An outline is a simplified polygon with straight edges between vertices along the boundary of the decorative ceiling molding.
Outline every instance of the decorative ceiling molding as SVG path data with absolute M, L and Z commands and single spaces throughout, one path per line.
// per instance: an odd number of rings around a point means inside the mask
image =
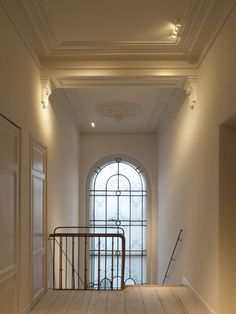
M 69 104 L 69 106 L 71 106 L 77 118 L 82 129 L 86 129 L 86 128 L 90 127 L 89 121 L 88 120 L 84 112 L 78 93 L 76 93 L 75 89 L 69 89 L 65 90 L 64 88 L 64 92 L 68 100 Z
M 103 56 L 108 58 L 119 57 L 127 57 L 131 56 L 140 57 L 156 57 L 166 59 L 178 59 L 191 58 L 192 49 L 195 44 L 207 18 L 208 18 L 215 1 L 213 0 L 191 0 L 184 13 L 181 19 L 181 38 L 174 38 L 164 41 L 121 41 L 115 42 L 93 41 L 66 41 L 59 42 L 55 30 L 49 10 L 44 0 L 21 0 L 23 3 L 27 13 L 47 52 L 47 56 L 51 58 L 56 57 L 61 57 L 65 58 L 70 57 L 77 57 L 84 58 L 92 57 L 94 58 Z
M 124 119 L 125 118 L 132 117 L 136 115 L 140 112 L 141 108 L 141 106 L 135 103 L 132 103 L 124 101 L 112 101 L 108 102 L 96 105 L 95 108 L 96 112 L 97 112 L 105 117 L 114 118 L 118 121 L 120 121 Z
M 186 97 L 185 86 L 186 88 L 188 82 L 197 80 L 195 75 L 190 76 L 176 77 L 175 84 L 165 81 L 165 86 L 161 85 L 160 84 L 159 78 L 148 80 L 144 78 L 140 81 L 140 78 L 127 78 L 120 79 L 120 85 L 128 86 L 131 85 L 136 86 L 140 85 L 151 86 L 156 86 L 160 91 L 158 98 L 146 126 L 141 128 L 136 128 L 129 131 L 121 129 L 119 130 L 121 131 L 98 128 L 100 129 L 91 129 L 89 119 L 85 113 L 79 97 L 79 93 L 75 89 L 80 87 L 103 86 L 119 86 L 117 79 L 113 77 L 105 80 L 98 78 L 94 81 L 94 77 L 86 78 L 86 80 L 73 82 L 73 85 L 67 85 L 68 89 L 64 89 L 64 86 L 60 86 L 67 97 L 68 101 L 64 104 L 66 111 L 70 110 L 70 116 L 76 117 L 78 122 L 81 134 L 124 134 L 128 132 L 130 134 L 136 133 L 141 134 L 153 134 L 157 132 L 162 122 L 174 114 L 176 108 L 180 108 Z M 146 80 L 144 85 L 142 80 Z
M 50 54 L 52 50 L 53 50 L 60 45 L 57 39 L 54 31 L 55 27 L 52 23 L 52 20 L 49 15 L 50 14 L 45 2 L 42 1 L 44 0 L 36 0 L 38 1 L 30 0 L 21 0 L 34 28 L 38 35 L 45 50 L 48 55 Z
M 59 106 L 61 107 L 65 115 L 71 122 L 74 126 L 77 131 L 80 132 L 81 128 L 82 129 L 78 115 L 78 111 L 74 108 L 67 97 L 65 90 L 60 90 L 60 91 L 61 94 L 59 96 L 57 92 L 53 92 L 50 97 L 50 102 L 53 107 L 56 108 Z
M 146 130 L 150 129 L 154 132 L 155 132 L 157 128 L 158 122 L 163 111 L 170 97 L 173 92 L 173 89 L 162 88 L 160 93 L 153 111 L 151 115 L 150 119 L 146 128 L 148 129 Z
M 186 93 L 184 89 L 174 89 L 176 90 L 172 90 L 168 99 L 157 122 L 156 126 L 154 129 L 155 133 L 159 131 L 163 125 L 169 125 L 174 119 L 174 118 L 180 109 L 182 105 L 183 105 L 186 98 Z
M 57 88 L 76 88 L 84 86 L 118 86 L 141 85 L 143 86 L 150 85 L 162 87 L 183 87 L 185 84 L 186 76 L 167 76 L 145 77 L 147 76 L 139 77 L 112 77 L 101 76 L 95 77 L 91 76 L 87 77 L 65 76 L 66 77 L 55 77 L 52 79 L 54 83 Z
M 184 25 L 182 26 L 180 39 L 179 44 L 180 47 L 189 54 L 192 52 L 192 49 L 198 37 L 204 26 L 205 22 L 209 16 L 215 2 L 215 0 L 195 0 L 197 1 L 192 1 L 192 5 L 187 8 L 187 11 L 183 20 L 184 21 Z

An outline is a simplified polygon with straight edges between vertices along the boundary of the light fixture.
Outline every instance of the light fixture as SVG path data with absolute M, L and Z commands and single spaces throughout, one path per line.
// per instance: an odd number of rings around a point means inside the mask
M 176 39 L 180 37 L 181 27 L 182 29 L 182 24 L 179 22 L 177 22 L 173 25 L 172 36 L 175 40 Z
M 49 96 L 50 96 L 52 92 L 51 85 L 49 80 L 41 80 L 41 103 L 43 107 L 43 109 L 46 109 L 49 105 Z
M 94 128 L 95 128 L 95 122 L 91 122 L 91 127 Z

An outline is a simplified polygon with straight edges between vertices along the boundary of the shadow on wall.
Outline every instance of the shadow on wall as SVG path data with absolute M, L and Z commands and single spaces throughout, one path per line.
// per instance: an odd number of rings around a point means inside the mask
M 235 229 L 236 221 L 236 145 L 236 115 L 235 115 L 220 126 L 220 136 L 219 159 L 219 292 L 219 314 L 234 314 L 236 307 L 236 287 L 235 283 L 236 277 L 236 269 L 235 265 L 236 253 L 236 233 Z

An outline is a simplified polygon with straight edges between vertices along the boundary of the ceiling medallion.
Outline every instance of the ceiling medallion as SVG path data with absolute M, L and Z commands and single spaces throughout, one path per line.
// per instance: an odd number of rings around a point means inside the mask
M 100 104 L 95 107 L 96 111 L 104 116 L 114 118 L 118 121 L 120 121 L 125 118 L 130 117 L 135 115 L 141 110 L 141 106 L 137 104 L 133 103 L 125 102 L 109 102 L 101 104 Z

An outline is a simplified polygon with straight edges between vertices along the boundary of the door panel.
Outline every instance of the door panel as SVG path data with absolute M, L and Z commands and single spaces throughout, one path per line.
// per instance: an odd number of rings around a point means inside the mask
M 32 224 L 32 299 L 33 305 L 43 295 L 46 290 L 46 149 L 33 140 L 32 143 L 32 167 L 31 171 L 32 177 L 31 187 L 32 189 L 31 193 L 32 197 L 32 211 L 31 215 L 32 219 L 31 226 Z
M 19 128 L 14 125 L 3 117 L 0 115 L 0 308 L 4 309 L 4 313 L 9 314 L 13 314 L 17 313 L 18 264 L 19 240 L 18 227 L 19 223 L 18 204 L 18 180 L 19 148 L 19 142 L 20 132 Z

